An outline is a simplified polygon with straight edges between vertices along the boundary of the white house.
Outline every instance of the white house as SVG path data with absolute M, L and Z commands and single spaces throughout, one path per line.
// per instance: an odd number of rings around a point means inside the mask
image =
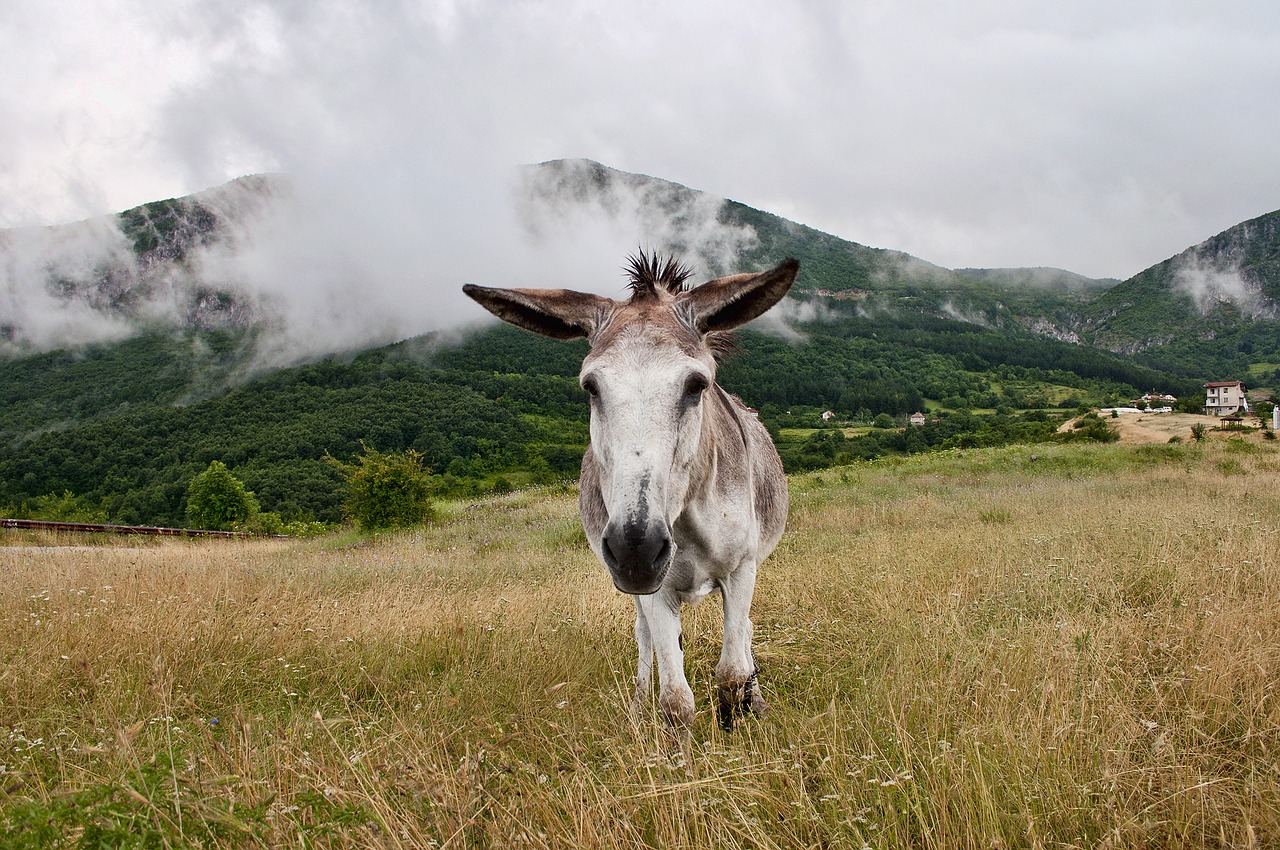
M 910 424 L 913 426 L 923 426 L 926 422 L 926 417 L 924 413 L 920 412 L 915 412 L 910 417 Z
M 1206 390 L 1205 412 L 1210 415 L 1222 416 L 1238 413 L 1249 413 L 1249 408 L 1244 384 L 1238 380 L 1230 382 L 1210 382 L 1203 385 Z

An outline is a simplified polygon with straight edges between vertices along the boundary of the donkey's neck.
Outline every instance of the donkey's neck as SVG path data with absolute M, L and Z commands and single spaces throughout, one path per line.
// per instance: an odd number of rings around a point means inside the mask
M 717 383 L 713 382 L 705 394 L 699 449 L 689 478 L 689 498 L 712 498 L 717 489 L 724 486 L 726 477 L 736 479 L 745 487 L 750 484 L 750 466 L 747 460 L 747 436 L 737 408 L 729 394 Z

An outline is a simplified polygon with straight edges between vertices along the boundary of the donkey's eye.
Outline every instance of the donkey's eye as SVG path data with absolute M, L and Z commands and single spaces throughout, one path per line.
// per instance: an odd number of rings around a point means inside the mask
M 708 380 L 704 375 L 695 373 L 689 376 L 686 380 L 684 387 L 684 396 L 690 402 L 695 402 L 709 386 Z

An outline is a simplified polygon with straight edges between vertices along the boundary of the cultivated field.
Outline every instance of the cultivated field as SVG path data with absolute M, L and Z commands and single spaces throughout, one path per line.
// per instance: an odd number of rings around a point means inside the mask
M 742 847 L 1266 847 L 1280 843 L 1280 451 L 1263 442 L 1213 441 L 1204 445 L 1038 446 L 920 456 L 794 478 L 790 531 L 761 573 L 754 612 L 768 715 L 726 735 L 709 710 L 720 613 L 715 599 L 686 615 L 685 647 L 700 714 L 682 758 L 652 717 L 634 726 L 627 713 L 634 661 L 630 601 L 616 593 L 585 548 L 571 493 L 525 493 L 465 508 L 428 530 L 365 541 L 160 543 L 0 548 L 0 842 L 3 846 Z

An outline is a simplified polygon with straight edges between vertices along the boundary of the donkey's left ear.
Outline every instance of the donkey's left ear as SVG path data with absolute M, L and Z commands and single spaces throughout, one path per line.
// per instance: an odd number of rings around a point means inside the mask
M 599 324 L 606 311 L 613 303 L 610 299 L 591 294 L 567 290 L 531 289 L 500 289 L 467 284 L 463 286 L 464 293 L 504 321 L 548 337 L 564 340 L 590 336 Z
M 798 260 L 788 258 L 772 270 L 754 274 L 739 274 L 710 281 L 685 293 L 684 300 L 692 308 L 697 330 L 703 334 L 734 329 L 760 316 L 782 299 L 794 283 L 799 267 Z

